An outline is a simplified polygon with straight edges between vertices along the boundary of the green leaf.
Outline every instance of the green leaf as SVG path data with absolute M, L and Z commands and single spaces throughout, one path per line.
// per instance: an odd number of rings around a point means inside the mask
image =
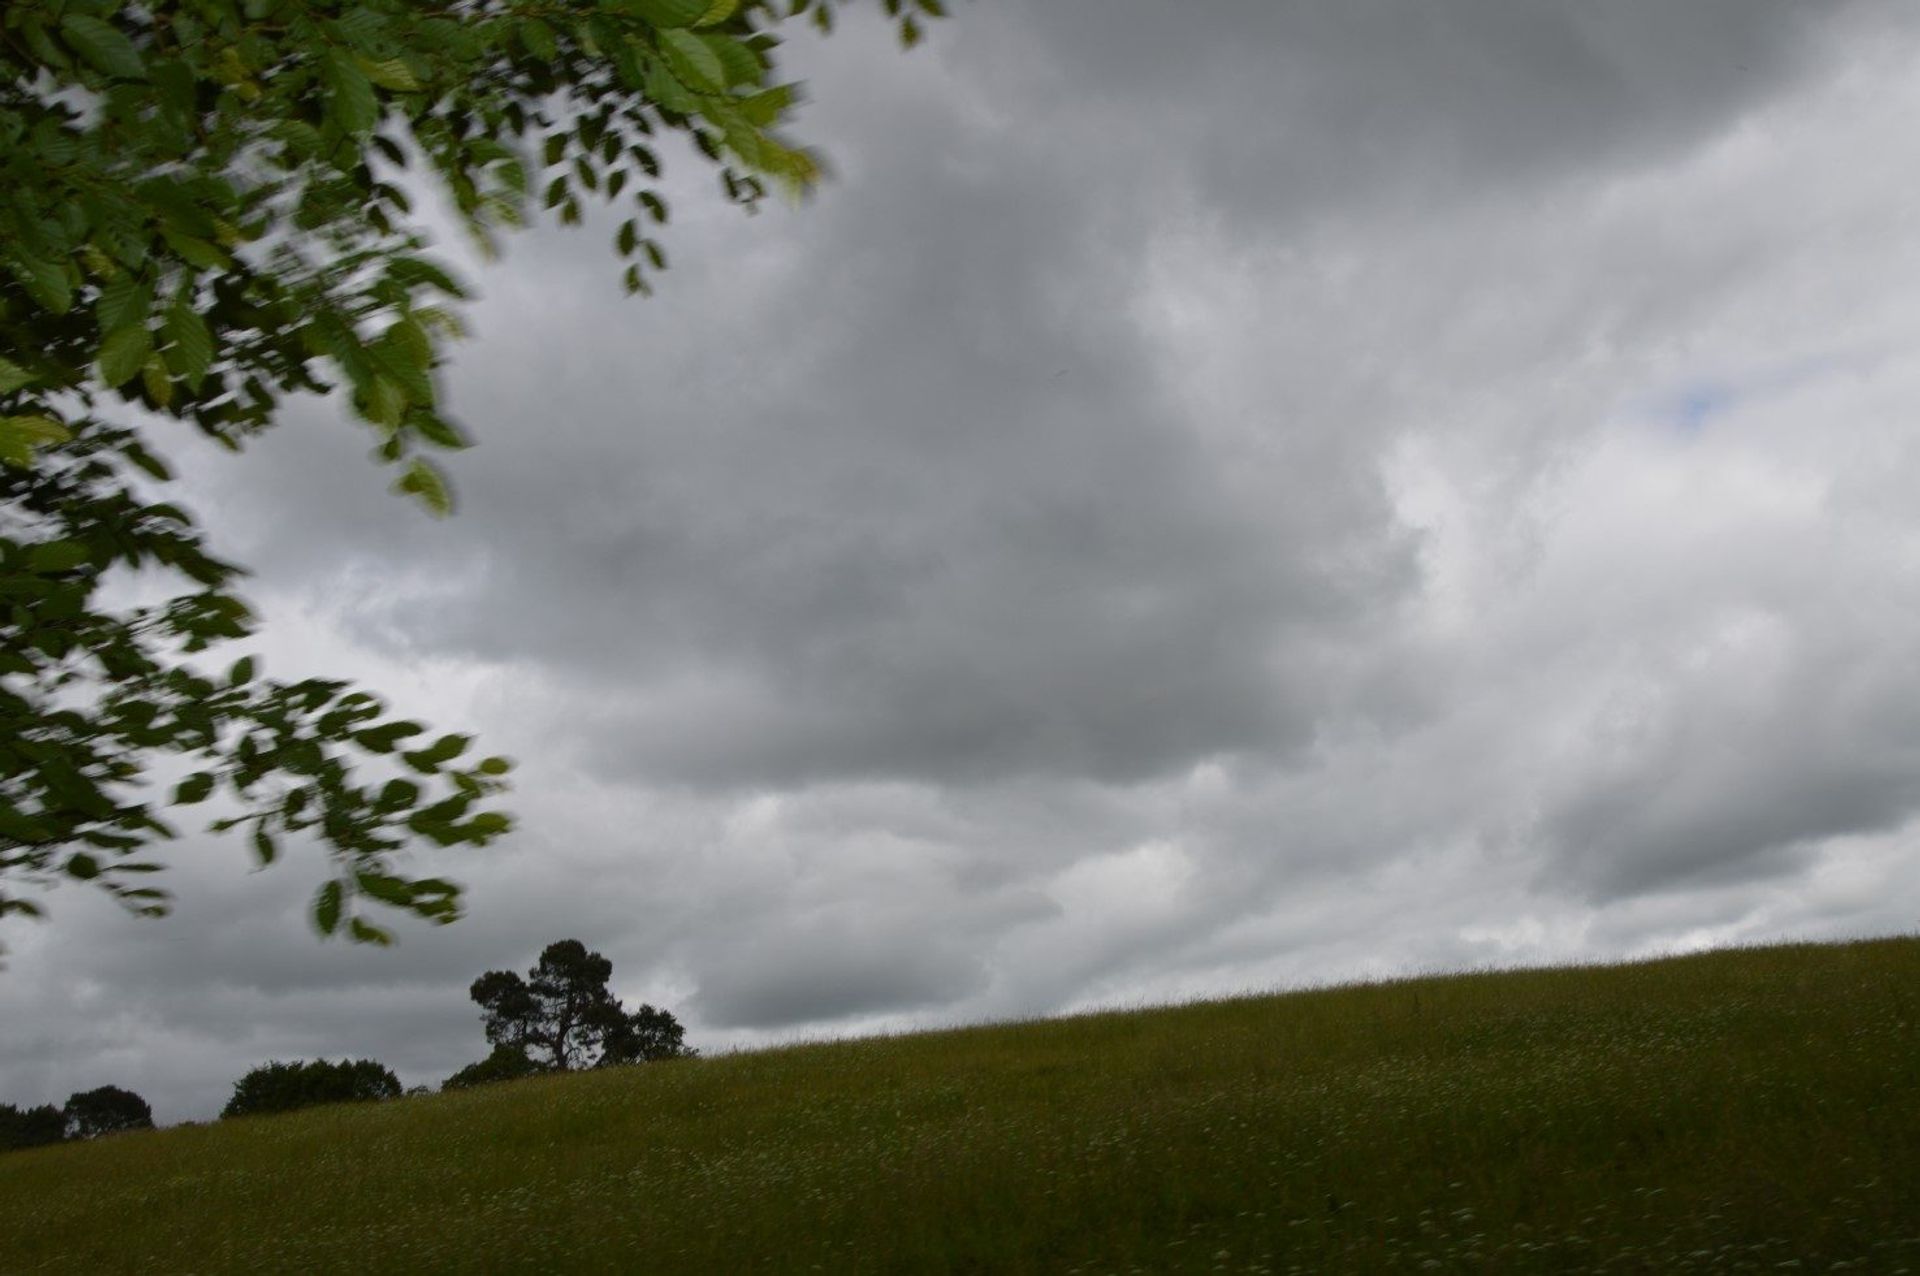
M 724 22 L 738 10 L 740 0 L 713 0 L 706 12 L 692 25 L 699 26 L 708 26 Z
M 72 436 L 70 431 L 61 423 L 49 417 L 34 415 L 0 417 L 0 461 L 23 468 L 31 465 L 36 447 L 68 442 Z
M 277 847 L 275 841 L 265 828 L 263 823 L 256 823 L 253 835 L 253 847 L 259 862 L 263 866 L 270 865 L 277 856 Z
M 659 29 L 686 27 L 700 21 L 712 6 L 712 0 L 634 0 L 633 6 L 648 23 Z
M 393 935 L 385 929 L 371 924 L 358 917 L 353 917 L 350 921 L 350 935 L 354 942 L 367 943 L 383 947 L 391 946 L 393 942 Z
M 376 375 L 366 393 L 362 414 L 372 423 L 396 431 L 403 420 L 408 403 L 406 392 L 396 380 L 383 375 Z
M 444 516 L 452 513 L 453 503 L 451 493 L 438 466 L 422 458 L 415 458 L 394 486 L 395 492 L 414 496 L 434 514 Z
M 152 301 L 150 289 L 127 274 L 121 274 L 102 287 L 96 306 L 96 318 L 102 330 L 109 331 L 144 322 L 148 316 Z
M 12 361 L 0 355 L 0 394 L 12 393 L 31 384 L 37 379 L 35 375 Z
M 729 86 L 758 85 L 765 76 L 765 65 L 746 43 L 733 37 L 717 33 L 706 33 L 700 37 L 720 62 L 724 81 Z
M 551 62 L 557 57 L 558 51 L 554 32 L 548 24 L 534 17 L 521 23 L 518 30 L 521 41 L 530 53 L 543 61 Z
M 97 364 L 102 381 L 109 387 L 118 387 L 136 376 L 152 351 L 152 335 L 143 322 L 115 329 L 106 336 L 98 351 Z
M 688 30 L 668 29 L 660 33 L 660 45 L 675 75 L 692 88 L 715 92 L 725 89 L 727 82 L 726 72 L 720 58 L 703 37 Z
M 420 789 L 419 784 L 404 778 L 396 778 L 389 781 L 382 789 L 378 799 L 378 806 L 387 811 L 394 811 L 412 806 L 419 799 Z
M 181 303 L 170 310 L 162 328 L 163 335 L 170 343 L 167 353 L 171 367 L 197 392 L 211 366 L 213 354 L 212 336 L 202 317 L 190 306 Z
M 384 754 L 392 752 L 403 738 L 421 733 L 424 729 L 420 724 L 408 721 L 399 721 L 355 732 L 353 738 L 358 744 L 372 752 Z
M 414 432 L 422 438 L 438 447 L 450 450 L 463 450 L 471 446 L 471 442 L 455 425 L 434 413 L 423 411 L 414 413 L 409 423 Z
M 85 544 L 72 540 L 60 540 L 38 544 L 31 547 L 27 559 L 28 569 L 37 574 L 56 574 L 76 569 L 90 563 L 91 553 Z
M 189 264 L 204 269 L 225 269 L 232 266 L 233 260 L 225 251 L 204 239 L 169 226 L 163 226 L 161 233 L 168 246 L 183 260 Z
M 315 925 L 323 935 L 331 935 L 337 930 L 342 910 L 344 895 L 341 883 L 336 879 L 323 885 L 316 895 L 313 912 Z
M 335 52 L 328 58 L 326 76 L 330 92 L 327 107 L 330 118 L 346 133 L 357 136 L 369 132 L 379 120 L 380 108 L 372 84 L 352 58 L 342 52 Z
M 509 759 L 501 756 L 493 756 L 480 760 L 475 769 L 481 774 L 491 776 L 498 776 L 506 774 L 510 771 L 512 765 Z
M 251 681 L 255 673 L 255 659 L 251 655 L 239 659 L 231 666 L 228 676 L 228 686 L 237 687 L 243 685 Z
M 173 476 L 167 466 L 144 447 L 136 443 L 131 443 L 124 449 L 127 459 L 151 477 L 160 481 L 169 481 Z M 155 507 L 148 507 L 146 513 L 153 517 Z
M 188 777 L 177 786 L 173 799 L 174 803 L 180 805 L 192 805 L 206 800 L 212 793 L 215 783 L 215 776 L 208 772 L 198 772 Z
M 70 48 L 103 73 L 120 79 L 141 80 L 146 78 L 145 64 L 133 43 L 117 29 L 96 17 L 76 13 L 67 15 L 60 20 L 60 33 Z
M 411 903 L 412 893 L 404 881 L 386 874 L 362 871 L 355 874 L 356 884 L 361 892 L 379 901 L 403 907 Z
M 482 842 L 509 832 L 512 826 L 512 818 L 501 812 L 483 812 L 468 822 L 475 840 Z
M 98 860 L 93 856 L 83 852 L 78 852 L 69 857 L 64 867 L 68 875 L 80 880 L 89 880 L 98 876 L 101 870 Z
M 13 263 L 15 272 L 33 299 L 57 315 L 65 315 L 72 307 L 73 285 L 64 262 L 50 261 L 35 257 L 21 259 Z
M 148 397 L 155 405 L 164 408 L 170 404 L 174 390 L 172 379 L 165 363 L 158 354 L 151 354 L 141 367 L 141 381 Z
M 471 742 L 470 736 L 449 733 L 426 748 L 403 753 L 402 758 L 412 769 L 429 774 L 434 773 L 440 766 L 458 756 Z
M 737 106 L 750 123 L 762 129 L 771 128 L 793 107 L 798 98 L 798 87 L 793 84 L 781 84 L 741 99 Z
M 397 92 L 414 92 L 422 89 L 422 85 L 406 62 L 398 58 L 376 60 L 363 56 L 355 58 L 355 64 L 372 84 Z

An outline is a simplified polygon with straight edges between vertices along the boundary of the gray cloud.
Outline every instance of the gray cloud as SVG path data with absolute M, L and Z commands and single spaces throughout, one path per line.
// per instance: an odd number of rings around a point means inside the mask
M 966 8 L 909 57 L 872 21 L 791 51 L 816 91 L 804 131 L 828 147 L 839 177 L 807 208 L 741 218 L 690 164 L 672 173 L 674 265 L 653 302 L 621 299 L 603 226 L 526 235 L 491 269 L 447 388 L 482 446 L 452 460 L 464 512 L 437 524 L 387 496 L 360 434 L 315 403 L 237 460 L 178 445 L 222 545 L 256 567 L 271 670 L 345 672 L 520 759 L 514 846 L 424 863 L 471 886 L 471 917 L 378 954 L 314 946 L 303 920 L 315 859 L 250 875 L 243 848 L 193 841 L 178 849 L 179 916 L 140 925 L 67 891 L 47 927 L 14 928 L 0 991 L 0 1102 L 56 1101 L 82 1084 L 131 1084 L 171 1118 L 212 1113 L 243 1068 L 273 1056 L 367 1054 L 431 1082 L 483 1052 L 467 982 L 572 934 L 611 956 L 622 995 L 675 1008 L 704 1048 L 1464 965 L 1613 956 L 1786 934 L 1843 935 L 1911 925 L 1916 767 L 1913 375 L 1896 356 L 1920 333 L 1911 179 L 1884 162 L 1919 103 L 1920 22 L 1888 3 L 1533 3 L 1154 6 L 1043 1 Z

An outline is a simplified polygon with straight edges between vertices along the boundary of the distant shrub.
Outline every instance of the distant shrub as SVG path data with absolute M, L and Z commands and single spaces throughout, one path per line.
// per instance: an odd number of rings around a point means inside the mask
M 90 1139 L 104 1135 L 154 1127 L 149 1103 L 136 1093 L 110 1085 L 69 1096 L 63 1114 L 66 1137 L 74 1139 Z
M 397 1077 L 387 1068 L 373 1060 L 342 1060 L 336 1064 L 325 1060 L 268 1063 L 250 1071 L 235 1084 L 233 1095 L 221 1113 L 222 1118 L 288 1111 L 322 1104 L 399 1098 L 403 1092 Z
M 22 1109 L 10 1104 L 0 1104 L 0 1150 L 20 1149 L 60 1142 L 65 1138 L 66 1120 L 61 1111 L 51 1105 Z
M 531 1061 L 522 1050 L 504 1044 L 496 1046 L 487 1058 L 462 1068 L 443 1083 L 442 1090 L 454 1090 L 521 1079 L 548 1070 Z

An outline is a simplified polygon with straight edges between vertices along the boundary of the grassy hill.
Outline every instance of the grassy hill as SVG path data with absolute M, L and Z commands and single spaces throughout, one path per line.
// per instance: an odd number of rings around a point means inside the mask
M 0 1271 L 975 1272 L 1920 1271 L 1920 939 L 1845 944 L 1751 949 L 1631 965 L 1459 976 L 773 1051 L 512 1084 L 479 1091 L 142 1134 L 0 1156 Z

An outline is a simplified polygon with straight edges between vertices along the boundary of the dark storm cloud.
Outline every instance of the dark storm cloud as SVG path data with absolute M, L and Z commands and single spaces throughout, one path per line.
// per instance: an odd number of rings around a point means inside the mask
M 826 1024 L 853 1016 L 901 1010 L 934 1012 L 986 987 L 989 974 L 980 956 L 959 949 L 950 938 L 876 921 L 858 908 L 848 908 L 844 916 L 820 918 L 773 933 L 734 937 L 705 969 L 692 1008 L 702 1021 L 717 1027 L 783 1028 L 799 1024 Z

